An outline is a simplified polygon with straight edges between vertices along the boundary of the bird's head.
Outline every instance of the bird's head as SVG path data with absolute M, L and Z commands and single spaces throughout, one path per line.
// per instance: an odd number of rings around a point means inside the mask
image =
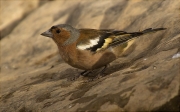
M 52 26 L 50 29 L 42 33 L 41 35 L 52 38 L 55 42 L 57 44 L 62 46 L 64 45 L 68 45 L 74 43 L 79 37 L 79 30 L 74 28 L 71 26 L 67 24 L 60 24 L 58 25 Z

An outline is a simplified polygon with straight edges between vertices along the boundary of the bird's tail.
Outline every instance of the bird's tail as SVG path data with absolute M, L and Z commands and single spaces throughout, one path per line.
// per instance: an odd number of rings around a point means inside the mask
M 165 28 L 160 28 L 152 29 L 154 28 L 149 28 L 147 29 L 146 29 L 142 31 L 130 33 L 133 39 L 133 37 L 135 37 L 147 34 L 156 32 L 159 31 L 167 29 Z
M 149 28 L 142 31 L 143 34 L 155 32 L 162 30 L 165 30 L 167 28 L 157 28 L 155 29 Z
M 113 41 L 113 42 L 108 45 L 112 46 L 116 46 L 129 41 L 130 40 L 131 40 L 140 36 L 143 35 L 156 32 L 159 31 L 167 29 L 165 28 L 160 28 L 152 29 L 154 28 L 150 28 L 146 29 L 142 31 L 129 33 L 127 32 L 119 32 L 117 31 L 115 32 L 116 34 L 115 33 L 116 37 Z

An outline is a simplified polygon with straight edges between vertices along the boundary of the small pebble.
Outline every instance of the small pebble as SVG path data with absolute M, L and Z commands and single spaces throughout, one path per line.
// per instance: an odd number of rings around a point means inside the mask
M 153 69 L 156 69 L 158 67 L 154 66 L 153 65 Z

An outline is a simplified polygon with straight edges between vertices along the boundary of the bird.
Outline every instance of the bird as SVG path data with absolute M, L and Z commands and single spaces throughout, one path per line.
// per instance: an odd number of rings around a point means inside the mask
M 59 24 L 51 27 L 46 31 L 40 34 L 43 36 L 51 38 L 56 44 L 59 50 L 60 55 L 63 60 L 72 67 L 84 70 L 80 75 L 86 76 L 90 71 L 101 68 L 103 67 L 102 72 L 106 69 L 107 65 L 118 58 L 120 54 L 121 54 L 129 47 L 130 41 L 141 36 L 146 34 L 164 30 L 167 28 L 149 28 L 141 31 L 133 32 L 127 32 L 119 30 L 113 29 L 94 29 L 86 28 L 78 29 L 68 24 Z

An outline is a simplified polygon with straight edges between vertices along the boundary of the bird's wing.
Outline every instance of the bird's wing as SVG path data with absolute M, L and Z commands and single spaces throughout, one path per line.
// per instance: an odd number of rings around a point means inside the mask
M 107 29 L 102 30 L 88 29 L 79 29 L 80 33 L 80 37 L 77 41 L 77 48 L 83 50 L 89 50 L 93 52 L 96 52 L 101 49 L 104 45 L 105 44 L 107 43 L 107 40 L 109 40 L 108 43 L 108 44 L 111 43 L 112 40 L 111 40 L 107 38 L 111 38 L 109 37 L 114 36 L 113 31 L 114 30 L 105 30 Z M 107 46 L 106 46 L 107 48 L 109 47 Z
M 97 52 L 108 48 L 110 47 L 114 47 L 118 45 L 120 45 L 134 38 L 147 33 L 154 32 L 161 30 L 164 30 L 164 28 L 160 28 L 154 29 L 150 28 L 143 31 L 138 32 L 134 32 L 130 33 L 118 30 L 108 29 L 94 30 L 96 29 L 79 29 L 81 34 L 79 39 L 77 41 L 77 48 L 83 50 L 89 50 L 93 52 Z

